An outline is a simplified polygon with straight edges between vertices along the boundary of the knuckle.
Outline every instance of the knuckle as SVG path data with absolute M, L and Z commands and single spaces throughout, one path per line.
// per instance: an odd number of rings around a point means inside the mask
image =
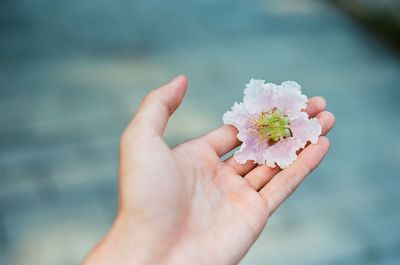
M 144 102 L 151 102 L 157 100 L 158 100 L 158 90 L 156 89 L 151 91 L 144 97 Z
M 304 177 L 308 175 L 312 172 L 313 168 L 310 166 L 308 161 L 304 161 L 304 162 L 300 164 L 300 169 L 298 175 L 303 176 L 304 176 Z
M 294 182 L 292 181 L 288 181 L 289 183 L 288 182 L 289 192 L 290 190 L 289 194 L 293 194 L 297 189 L 300 183 Z
M 275 210 L 272 202 L 270 198 L 264 198 L 264 205 L 268 218 L 271 217 Z

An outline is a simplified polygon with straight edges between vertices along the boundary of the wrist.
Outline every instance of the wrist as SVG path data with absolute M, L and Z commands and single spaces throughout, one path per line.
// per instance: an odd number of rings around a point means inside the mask
M 149 234 L 142 230 L 135 224 L 131 223 L 123 212 L 119 212 L 111 229 L 103 239 L 91 252 L 86 258 L 83 265 L 107 265 L 114 264 L 125 265 L 159 264 L 157 260 L 159 256 L 157 254 L 158 250 Z

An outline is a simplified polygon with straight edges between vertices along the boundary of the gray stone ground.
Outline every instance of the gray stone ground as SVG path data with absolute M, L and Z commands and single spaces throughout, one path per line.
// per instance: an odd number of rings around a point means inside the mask
M 244 85 L 252 76 L 279 83 L 288 79 L 299 81 L 308 95 L 322 95 L 328 99 L 330 109 L 337 115 L 337 125 L 331 136 L 333 144 L 330 154 L 321 166 L 271 219 L 265 231 L 241 264 L 287 264 L 308 265 L 371 264 L 388 265 L 400 264 L 399 163 L 400 159 L 399 120 L 400 59 L 378 40 L 360 29 L 337 10 L 323 1 L 299 0 L 229 1 L 225 0 L 201 1 L 131 1 L 123 0 L 15 1 L 7 0 L 0 3 L 0 264 L 10 265 L 79 264 L 85 254 L 110 226 L 116 209 L 116 171 L 118 138 L 144 94 L 180 73 L 186 73 L 191 83 L 185 102 L 170 123 L 166 137 L 170 145 L 197 136 L 221 124 L 221 114 L 240 98 Z

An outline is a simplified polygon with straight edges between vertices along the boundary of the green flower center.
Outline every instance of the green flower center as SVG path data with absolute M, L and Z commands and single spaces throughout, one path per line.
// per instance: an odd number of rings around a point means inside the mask
M 270 112 L 262 112 L 254 121 L 254 129 L 257 136 L 261 141 L 267 141 L 272 144 L 278 142 L 282 137 L 285 138 L 293 136 L 289 127 L 290 124 L 289 119 L 286 115 L 284 115 L 277 109 Z

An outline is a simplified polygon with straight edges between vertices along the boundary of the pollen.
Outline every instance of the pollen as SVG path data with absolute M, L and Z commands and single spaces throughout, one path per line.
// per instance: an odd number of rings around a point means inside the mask
M 278 109 L 268 112 L 261 112 L 258 117 L 253 120 L 253 131 L 257 137 L 260 141 L 267 142 L 273 144 L 277 142 L 282 138 L 287 138 L 293 136 L 289 127 L 290 123 L 289 118 L 281 113 Z

